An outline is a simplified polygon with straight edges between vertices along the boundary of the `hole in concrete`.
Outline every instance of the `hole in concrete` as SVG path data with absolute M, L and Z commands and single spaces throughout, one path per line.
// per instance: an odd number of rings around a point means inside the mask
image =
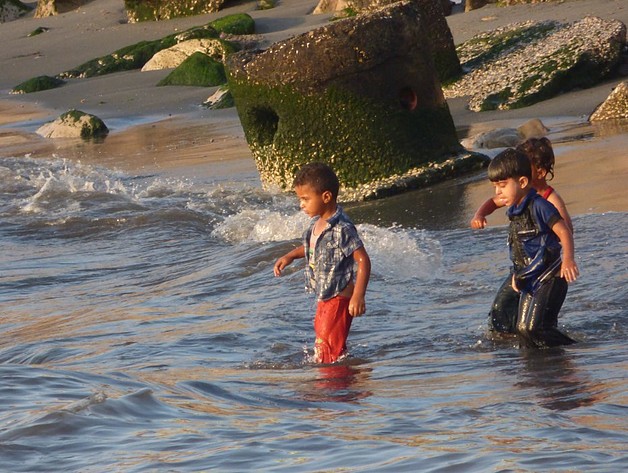
M 260 145 L 265 146 L 272 144 L 278 128 L 279 116 L 270 108 L 256 108 L 250 111 L 251 119 L 251 124 L 257 135 L 257 138 Z
M 410 111 L 414 110 L 417 106 L 418 102 L 418 98 L 415 92 L 411 88 L 407 87 L 400 90 L 399 97 L 400 103 L 403 108 Z

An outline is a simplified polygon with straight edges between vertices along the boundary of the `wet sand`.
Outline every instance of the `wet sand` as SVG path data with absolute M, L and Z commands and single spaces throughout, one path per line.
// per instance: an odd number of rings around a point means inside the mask
M 216 88 L 180 87 L 154 87 L 168 71 L 145 73 L 133 71 L 89 79 L 72 80 L 59 89 L 21 96 L 9 95 L 8 90 L 24 80 L 42 74 L 54 75 L 95 57 L 143 39 L 156 38 L 210 21 L 226 14 L 245 11 L 255 18 L 258 32 L 270 43 L 326 23 L 328 15 L 310 15 L 317 1 L 285 0 L 272 10 L 256 11 L 254 4 L 236 4 L 216 14 L 149 24 L 125 25 L 121 2 L 104 0 L 88 4 L 75 12 L 39 20 L 24 18 L 1 26 L 0 37 L 6 46 L 0 53 L 3 74 L 0 80 L 0 156 L 25 156 L 41 157 L 55 155 L 91 164 L 99 164 L 129 172 L 160 172 L 170 175 L 223 179 L 243 177 L 256 180 L 256 170 L 235 109 L 212 111 L 199 106 Z M 622 78 L 613 78 L 591 89 L 576 91 L 518 110 L 475 113 L 466 109 L 464 100 L 455 99 L 448 102 L 460 138 L 493 128 L 517 126 L 531 118 L 541 118 L 551 129 L 549 137 L 554 143 L 557 157 L 556 176 L 552 184 L 560 191 L 572 215 L 628 210 L 628 199 L 623 191 L 623 182 L 628 170 L 626 150 L 628 146 L 627 128 L 595 127 L 586 124 L 586 118 Z M 456 42 L 463 41 L 480 31 L 527 19 L 555 19 L 569 21 L 591 14 L 628 22 L 628 5 L 618 0 L 569 0 L 564 2 L 501 8 L 490 6 L 468 13 L 457 13 L 447 18 Z M 80 140 L 48 140 L 35 135 L 36 128 L 73 107 L 97 115 L 110 127 L 110 135 L 101 143 L 86 143 Z M 467 185 L 469 212 L 491 194 L 491 184 L 480 179 Z M 38 26 L 48 26 L 51 31 L 33 38 L 25 36 Z M 489 223 L 503 223 L 503 214 L 489 218 Z

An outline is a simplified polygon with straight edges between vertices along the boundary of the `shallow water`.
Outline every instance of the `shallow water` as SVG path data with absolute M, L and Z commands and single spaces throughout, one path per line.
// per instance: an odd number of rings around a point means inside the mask
M 465 182 L 349 207 L 374 264 L 367 298 L 368 314 L 355 321 L 349 341 L 350 359 L 338 366 L 322 367 L 311 365 L 313 299 L 304 293 L 299 264 L 281 278 L 272 277 L 273 260 L 295 245 L 306 222 L 293 197 L 261 191 L 254 176 L 237 182 L 167 178 L 157 175 L 134 175 L 58 159 L 0 158 L 0 375 L 0 472 L 104 471 L 354 471 L 411 472 L 562 471 L 616 472 L 628 469 L 627 322 L 627 211 L 575 217 L 577 258 L 583 277 L 571 286 L 559 323 L 581 343 L 562 350 L 521 351 L 514 341 L 490 341 L 485 334 L 487 308 L 508 267 L 504 226 L 473 232 L 466 228 L 464 210 L 446 204 L 464 198 Z

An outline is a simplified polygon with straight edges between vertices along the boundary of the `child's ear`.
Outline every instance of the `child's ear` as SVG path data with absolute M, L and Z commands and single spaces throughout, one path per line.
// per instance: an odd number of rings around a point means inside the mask
M 329 203 L 332 199 L 332 195 L 331 191 L 324 191 L 322 195 L 322 199 L 325 204 Z
M 518 182 L 521 188 L 523 189 L 528 186 L 529 182 L 530 182 L 529 178 L 525 176 L 521 176 L 520 178 L 519 176 Z

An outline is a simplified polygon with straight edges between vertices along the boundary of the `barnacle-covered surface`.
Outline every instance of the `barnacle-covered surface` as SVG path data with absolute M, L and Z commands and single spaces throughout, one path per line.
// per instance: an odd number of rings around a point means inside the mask
M 31 10 L 33 8 L 26 5 L 18 0 L 2 0 L 0 3 L 0 23 L 2 23 L 15 20 Z
M 129 22 L 156 21 L 215 12 L 219 11 L 225 0 L 125 0 L 125 6 Z
M 382 187 L 386 179 L 394 175 L 402 176 L 411 170 L 448 160 L 462 151 L 433 63 L 424 24 L 416 6 L 410 3 L 398 3 L 371 14 L 345 19 L 274 45 L 263 53 L 241 52 L 229 57 L 226 63 L 229 83 L 246 137 L 264 185 L 290 190 L 296 169 L 313 160 L 326 162 L 333 166 L 346 189 L 356 189 L 365 184 L 379 182 Z M 362 198 L 373 193 L 364 191 Z M 411 103 L 403 103 L 408 95 Z
M 596 17 L 587 17 L 572 23 L 549 21 L 516 23 L 487 33 L 483 33 L 460 45 L 457 49 L 465 74 L 462 78 L 444 89 L 446 98 L 470 96 L 469 108 L 474 111 L 520 108 L 546 99 L 572 89 L 592 86 L 611 74 L 620 62 L 622 49 L 626 42 L 626 26 L 618 20 L 607 21 Z
M 623 81 L 616 86 L 606 100 L 599 106 L 596 109 L 589 118 L 590 121 L 619 120 L 628 120 L 628 81 Z
M 423 24 L 428 26 L 426 30 L 430 43 L 435 66 L 441 81 L 447 83 L 459 76 L 462 71 L 456 51 L 452 34 L 445 17 L 444 2 L 435 0 L 412 0 L 419 10 Z M 357 12 L 371 12 L 399 1 L 400 0 L 347 0 L 343 2 L 321 0 L 313 13 L 333 12 L 342 9 Z

